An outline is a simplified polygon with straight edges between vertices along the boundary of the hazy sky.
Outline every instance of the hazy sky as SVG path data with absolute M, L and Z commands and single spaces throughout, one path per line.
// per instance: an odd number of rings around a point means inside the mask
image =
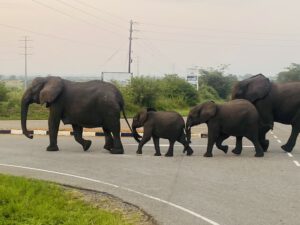
M 47 74 L 60 75 L 96 75 L 104 71 L 127 71 L 128 56 L 128 49 L 129 19 L 134 20 L 133 60 L 132 69 L 136 75 L 139 66 L 139 73 L 147 75 L 170 73 L 174 72 L 184 74 L 187 68 L 192 66 L 207 67 L 215 67 L 221 64 L 230 64 L 228 72 L 239 75 L 263 73 L 269 76 L 275 75 L 293 62 L 300 63 L 300 0 L 294 0 L 184 0 L 56 0 L 0 0 L 0 74 L 22 74 L 24 70 L 24 60 L 21 54 L 23 43 L 19 41 L 26 35 L 31 39 L 29 52 L 34 55 L 29 56 L 29 75 L 43 75 Z

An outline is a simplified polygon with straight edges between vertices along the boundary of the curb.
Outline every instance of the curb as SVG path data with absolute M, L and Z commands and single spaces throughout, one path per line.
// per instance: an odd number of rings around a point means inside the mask
M 10 129 L 12 130 L 0 130 L 0 134 L 8 134 L 17 135 L 21 135 L 23 134 L 22 130 Z M 102 132 L 92 132 L 84 131 L 83 134 L 83 136 L 87 137 L 100 136 L 104 136 L 104 133 Z M 46 130 L 32 130 L 34 131 L 29 131 L 30 134 L 37 135 L 47 135 L 50 133 Z M 58 136 L 74 136 L 74 132 L 72 131 L 58 131 Z M 121 137 L 133 137 L 132 133 L 125 132 L 121 132 Z M 203 133 L 200 133 L 196 134 L 192 134 L 192 136 L 197 136 L 203 138 L 207 138 L 207 134 Z M 142 136 L 144 134 L 142 133 L 138 133 Z

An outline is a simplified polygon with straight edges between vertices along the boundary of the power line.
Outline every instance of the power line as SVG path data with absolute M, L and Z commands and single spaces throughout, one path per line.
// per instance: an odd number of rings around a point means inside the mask
M 38 32 L 24 28 L 22 28 L 10 25 L 0 23 L 0 26 L 5 27 L 11 29 L 23 31 L 37 35 L 49 38 L 52 38 L 69 42 L 73 42 L 77 44 L 90 45 L 90 46 L 103 47 L 101 48 L 105 47 L 108 48 L 107 45 L 103 45 L 95 44 L 90 43 L 77 40 L 71 39 L 64 37 L 58 36 L 56 35 Z
M 105 14 L 113 17 L 125 23 L 127 23 L 128 19 L 114 14 L 99 8 L 87 3 L 80 0 L 72 0 L 78 3 L 94 10 L 97 10 L 97 12 L 101 12 Z
M 101 29 L 102 30 L 115 34 L 115 35 L 123 37 L 124 36 L 120 34 L 110 30 L 97 25 L 98 24 L 91 23 L 88 21 L 78 17 L 76 17 L 70 14 L 68 14 L 51 6 L 48 5 L 40 2 L 36 0 L 32 0 L 33 2 L 42 6 L 56 12 L 68 17 L 82 22 L 89 25 L 94 26 Z
M 167 42 L 168 44 L 172 42 L 177 43 L 181 43 L 196 44 L 201 45 L 201 44 L 218 46 L 220 45 L 235 46 L 240 47 L 245 45 L 241 44 L 230 43 L 216 42 L 210 42 L 199 40 L 187 40 L 181 39 L 183 40 L 172 39 L 154 38 L 149 38 L 139 37 L 135 39 L 146 40 L 152 40 L 156 41 Z M 248 46 L 259 47 L 296 47 L 300 47 L 300 45 L 280 45 L 276 44 L 272 45 L 268 44 L 247 44 Z
M 117 24 L 111 22 L 105 19 L 103 19 L 103 18 L 93 14 L 81 9 L 76 7 L 71 4 L 65 2 L 61 0 L 55 0 L 57 1 L 64 5 L 69 7 L 82 13 L 89 16 L 93 17 L 97 19 L 103 20 L 106 23 L 108 23 L 124 30 L 125 28 Z
M 149 23 L 139 22 L 139 25 L 149 26 L 166 28 L 178 30 L 178 29 L 185 30 L 202 30 L 213 31 L 229 33 L 240 33 L 249 34 L 264 35 L 268 35 L 287 36 L 291 36 L 300 35 L 300 33 L 288 34 L 277 33 L 261 32 L 256 32 L 244 31 L 225 29 L 214 28 L 200 27 L 189 27 L 185 26 L 171 25 L 159 24 Z

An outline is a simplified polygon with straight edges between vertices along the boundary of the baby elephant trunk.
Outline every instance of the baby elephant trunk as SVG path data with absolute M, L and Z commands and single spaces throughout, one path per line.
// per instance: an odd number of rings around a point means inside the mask
M 188 143 L 191 143 L 191 127 L 188 127 L 188 125 L 185 129 L 186 136 Z
M 142 138 L 138 133 L 136 129 L 136 128 L 133 127 L 132 130 L 134 131 L 132 133 L 135 140 L 139 143 L 140 142 L 140 138 Z

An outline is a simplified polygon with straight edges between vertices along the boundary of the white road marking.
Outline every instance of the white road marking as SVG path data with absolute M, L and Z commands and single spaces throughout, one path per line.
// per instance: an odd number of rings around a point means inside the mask
M 123 144 L 123 146 L 138 146 L 138 144 L 136 143 L 126 143 L 128 144 Z M 190 147 L 207 147 L 207 145 L 190 145 Z M 243 145 L 243 148 L 252 148 L 255 146 L 251 145 Z M 169 144 L 160 144 L 160 147 L 169 147 Z M 150 147 L 154 147 L 154 144 L 146 144 L 143 146 Z M 177 147 L 183 147 L 183 145 L 182 145 L 181 145 L 178 144 L 173 146 Z M 235 145 L 227 145 L 230 147 L 235 147 Z
M 65 173 L 54 171 L 36 168 L 30 167 L 22 166 L 7 164 L 0 164 L 0 166 L 16 168 L 37 171 L 54 174 L 70 177 L 89 181 L 105 185 L 130 192 L 140 195 L 146 198 L 147 198 L 160 202 L 178 209 L 187 213 L 203 220 L 213 225 L 221 225 L 195 212 L 181 206 L 165 200 L 137 191 L 131 189 L 106 182 L 81 176 Z
M 11 133 L 11 134 L 18 135 L 19 135 L 23 134 L 22 130 L 13 130 L 12 128 Z
M 298 167 L 300 167 L 300 163 L 298 161 L 294 160 L 293 159 L 294 164 Z M 276 138 L 279 138 L 275 135 L 273 135 L 275 139 L 277 139 L 277 142 L 280 143 L 282 143 L 280 139 L 278 139 Z M 294 156 L 290 153 L 287 153 L 288 156 L 292 158 Z
M 295 160 L 293 161 L 297 167 L 300 167 L 300 163 L 297 161 Z

